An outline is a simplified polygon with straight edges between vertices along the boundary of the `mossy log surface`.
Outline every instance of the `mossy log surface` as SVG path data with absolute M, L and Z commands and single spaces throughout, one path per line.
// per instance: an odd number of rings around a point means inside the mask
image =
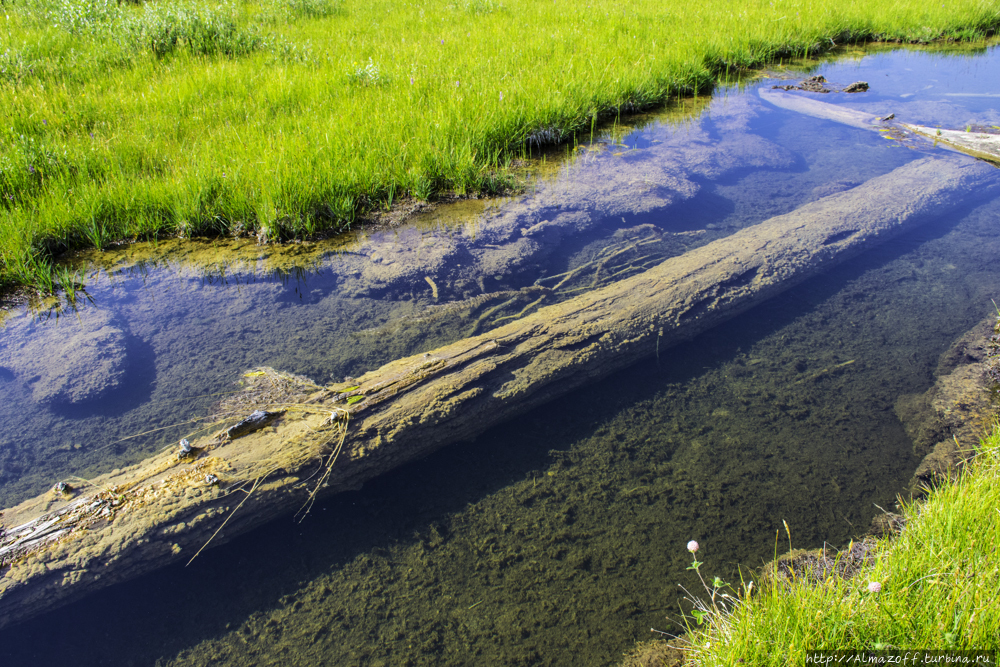
M 452 443 L 475 436 L 490 427 L 578 387 L 663 351 L 894 235 L 942 215 L 972 197 L 994 196 L 999 181 L 994 167 L 960 156 L 920 159 L 851 190 L 825 198 L 672 259 L 640 275 L 566 301 L 486 333 L 426 353 L 392 362 L 359 378 L 352 387 L 317 387 L 300 380 L 296 397 L 252 407 L 285 412 L 263 428 L 234 439 L 207 435 L 191 441 L 192 453 L 165 452 L 141 464 L 102 476 L 65 494 L 54 491 L 2 512 L 4 531 L 0 538 L 0 627 L 50 609 L 95 590 L 195 555 L 211 538 L 213 546 L 276 517 L 301 510 L 320 483 L 324 494 L 356 487 L 368 479 Z

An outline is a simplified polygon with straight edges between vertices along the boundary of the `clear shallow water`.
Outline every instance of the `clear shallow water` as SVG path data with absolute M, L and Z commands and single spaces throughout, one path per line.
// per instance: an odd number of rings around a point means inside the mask
M 826 70 L 838 80 L 865 80 L 872 86 L 863 99 L 853 98 L 844 101 L 844 105 L 865 110 L 888 109 L 906 122 L 961 129 L 967 124 L 997 119 L 1000 96 L 1000 73 L 995 66 L 996 55 L 977 50 L 957 50 L 946 54 L 932 50 L 884 51 L 839 61 L 835 68 Z
M 636 273 L 658 262 L 792 207 L 796 202 L 769 202 L 769 190 L 745 189 L 738 197 L 719 197 L 713 188 L 755 172 L 796 169 L 797 156 L 749 128 L 750 121 L 768 114 L 763 103 L 742 95 L 730 99 L 688 101 L 660 114 L 635 119 L 612 136 L 571 153 L 530 194 L 486 207 L 472 203 L 438 210 L 403 228 L 320 244 L 260 249 L 247 242 L 162 243 L 97 254 L 87 279 L 88 300 L 61 314 L 25 312 L 8 316 L 0 342 L 0 419 L 10 426 L 0 434 L 0 506 L 41 492 L 68 475 L 87 477 L 140 460 L 186 435 L 246 370 L 263 364 L 326 382 L 353 376 L 397 358 L 433 348 L 580 292 Z M 754 213 L 740 216 L 734 208 L 743 201 Z
M 611 664 L 634 640 L 649 638 L 649 626 L 671 631 L 688 559 L 683 543 L 698 538 L 709 571 L 731 577 L 736 564 L 755 565 L 772 554 L 774 531 L 788 520 L 796 548 L 841 543 L 862 531 L 878 505 L 889 507 L 919 460 L 895 413 L 896 401 L 930 386 L 938 356 L 953 339 L 989 313 L 1000 286 L 998 204 L 987 203 L 918 229 L 645 364 L 555 402 L 511 424 L 325 502 L 303 525 L 279 522 L 202 555 L 190 568 L 169 568 L 3 633 L 0 645 L 10 664 L 154 664 Z M 90 452 L 94 439 L 103 442 L 208 409 L 189 397 L 227 390 L 242 370 L 263 363 L 326 381 L 465 334 L 483 310 L 433 308 L 495 292 L 509 292 L 591 261 L 625 229 L 655 227 L 658 253 L 667 256 L 887 172 L 919 155 L 877 135 L 766 108 L 751 88 L 720 94 L 705 113 L 683 114 L 681 124 L 644 124 L 597 151 L 583 151 L 533 194 L 474 218 L 393 232 L 343 249 L 361 255 L 310 256 L 311 271 L 270 276 L 266 262 L 214 273 L 179 260 L 93 280 L 95 324 L 119 330 L 129 360 L 121 393 L 100 416 L 52 405 L 26 410 L 37 386 L 10 369 L 2 384 L 10 422 L 22 430 L 3 445 L 5 471 L 17 451 L 22 471 L 112 467 L 178 436 Z M 950 81 L 980 70 L 967 57 L 893 53 L 876 55 L 872 70 L 892 73 L 900 90 L 947 66 Z M 865 62 L 822 65 L 817 72 L 843 84 L 867 76 L 875 94 L 869 98 L 824 96 L 826 101 L 894 111 L 904 121 L 934 124 L 875 85 Z M 3 345 L 75 326 L 92 316 L 84 309 L 58 323 L 9 318 Z M 952 101 L 936 122 L 955 127 L 970 122 L 1000 124 L 987 107 L 966 108 Z M 13 470 L 2 481 L 12 495 L 48 486 Z M 535 236 L 555 239 L 518 253 L 508 247 Z M 366 275 L 369 266 L 403 266 Z M 425 275 L 439 287 L 436 301 Z

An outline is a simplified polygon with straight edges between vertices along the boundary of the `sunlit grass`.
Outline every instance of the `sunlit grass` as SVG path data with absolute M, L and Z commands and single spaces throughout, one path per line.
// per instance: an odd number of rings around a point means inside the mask
M 784 56 L 802 56 L 848 40 L 883 39 L 920 40 L 980 36 L 997 24 L 1000 11 L 991 3 L 969 0 L 941 4 L 907 0 L 883 2 L 824 1 L 641 0 L 626 4 L 602 0 L 430 0 L 407 3 L 346 0 L 276 0 L 222 4 L 192 0 L 156 0 L 133 4 L 102 0 L 0 0 L 0 284 L 45 282 L 51 253 L 123 239 L 242 232 L 270 238 L 303 236 L 349 224 L 359 212 L 405 195 L 427 198 L 442 190 L 492 192 L 509 186 L 509 161 L 534 140 L 557 140 L 591 127 L 593 120 L 708 88 L 720 74 Z
M 881 543 L 870 566 L 849 580 L 829 576 L 824 582 L 798 581 L 764 585 L 760 593 L 736 605 L 733 613 L 711 613 L 694 634 L 688 656 L 693 665 L 804 665 L 808 650 L 904 650 L 909 649 L 997 651 L 1000 647 L 1000 554 L 996 553 L 1000 538 L 1000 427 L 996 427 L 957 482 L 939 487 L 923 502 L 906 507 L 907 526 L 899 536 Z

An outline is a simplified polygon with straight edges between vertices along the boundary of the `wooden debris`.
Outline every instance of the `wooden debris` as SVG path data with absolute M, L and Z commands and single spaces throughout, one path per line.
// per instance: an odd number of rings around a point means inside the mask
M 273 425 L 223 442 L 192 435 L 193 460 L 176 458 L 173 450 L 92 481 L 75 499 L 55 499 L 50 492 L 3 512 L 3 522 L 16 525 L 0 538 L 0 626 L 14 623 L 111 584 L 187 558 L 211 540 L 214 546 L 276 517 L 291 514 L 322 494 L 355 488 L 368 479 L 455 442 L 470 438 L 490 427 L 692 337 L 881 242 L 978 198 L 994 197 L 1000 184 L 994 167 L 955 155 L 917 160 L 855 188 L 819 200 L 666 261 L 640 274 L 536 311 L 522 319 L 426 353 L 394 361 L 357 379 L 354 383 L 320 389 L 286 375 L 281 395 L 309 396 L 296 403 L 254 405 L 254 409 L 286 411 Z

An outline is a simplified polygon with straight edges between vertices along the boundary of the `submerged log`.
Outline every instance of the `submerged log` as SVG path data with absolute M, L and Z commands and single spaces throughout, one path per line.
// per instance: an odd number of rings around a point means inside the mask
M 1000 163 L 1000 135 L 981 132 L 950 130 L 903 123 L 902 127 L 933 141 L 978 158 Z
M 192 438 L 180 451 L 165 452 L 142 463 L 69 488 L 58 489 L 3 512 L 4 533 L 0 537 L 0 626 L 27 618 L 108 585 L 196 555 L 209 542 L 214 546 L 280 515 L 308 509 L 316 494 L 354 488 L 383 472 L 461 440 L 704 331 L 894 235 L 941 216 L 970 197 L 994 196 L 1000 182 L 995 168 L 960 156 L 921 159 L 851 190 L 825 198 L 672 259 L 640 275 L 540 310 L 518 321 L 430 352 L 392 362 L 359 378 L 353 386 L 317 387 L 302 379 L 260 370 L 255 378 L 278 391 L 229 420 L 234 423 L 254 409 L 285 412 L 258 430 Z
M 896 131 L 897 135 L 889 134 L 889 138 L 906 139 L 908 133 L 932 141 L 936 145 L 940 145 L 978 158 L 996 163 L 1000 162 L 1000 134 L 996 134 L 978 131 L 964 131 L 934 128 L 913 124 L 894 121 L 895 115 L 880 117 L 864 112 L 823 102 L 798 95 L 771 90 L 762 90 L 758 93 L 762 99 L 780 108 L 794 111 L 817 118 L 821 118 L 863 129 Z
M 818 118 L 826 119 L 857 128 L 870 130 L 878 128 L 883 119 L 875 115 L 849 108 L 823 102 L 811 98 L 770 89 L 761 89 L 758 94 L 763 100 L 775 106 Z

